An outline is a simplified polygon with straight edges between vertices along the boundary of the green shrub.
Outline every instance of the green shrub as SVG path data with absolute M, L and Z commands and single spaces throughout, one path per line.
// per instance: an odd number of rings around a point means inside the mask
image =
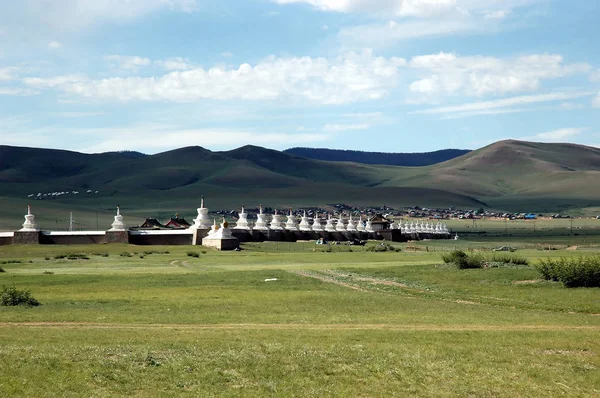
M 478 254 L 473 255 L 469 256 L 464 252 L 460 250 L 456 250 L 444 255 L 443 253 L 442 257 L 443 261 L 448 264 L 453 264 L 459 269 L 468 269 L 483 268 L 485 260 L 482 255 Z
M 191 257 L 195 257 L 197 258 L 199 257 L 199 253 L 195 252 L 190 252 L 192 251 L 188 252 L 187 251 L 187 256 Z
M 20 260 L 2 260 L 4 261 L 0 261 L 0 264 L 19 264 L 23 262 Z
M 546 260 L 541 259 L 539 263 L 536 267 L 538 271 L 542 274 L 542 276 L 545 280 L 556 281 L 560 280 L 559 274 L 561 269 L 565 266 L 566 260 L 565 258 L 560 258 L 562 259 L 554 260 L 549 258 Z
M 121 252 L 119 255 L 122 257 L 132 257 L 132 254 L 128 252 Z
M 456 264 L 459 269 L 472 269 L 483 268 L 485 261 L 484 257 L 480 254 L 474 254 L 469 256 L 468 256 L 462 261 L 457 264 Z
M 49 275 L 53 275 L 55 273 L 51 271 L 44 271 L 43 274 Z
M 0 292 L 0 306 L 17 306 L 21 305 L 26 306 L 38 306 L 41 304 L 34 298 L 33 298 L 28 290 L 20 290 L 13 286 L 3 286 Z
M 72 260 L 76 260 L 80 259 L 87 260 L 91 259 L 85 254 L 79 253 L 71 253 L 67 255 L 67 259 Z
M 95 253 L 91 253 L 91 255 L 105 257 L 109 257 L 109 253 L 101 252 L 93 252 Z
M 544 279 L 549 280 L 562 282 L 565 287 L 600 287 L 600 255 L 594 257 L 562 258 L 555 260 L 553 259 L 541 260 L 537 268 L 542 275 Z
M 464 259 L 468 257 L 466 253 L 460 250 L 454 250 L 454 251 L 447 253 L 442 254 L 442 258 L 445 263 L 448 264 L 455 264 L 464 261 Z
M 528 265 L 529 261 L 525 258 L 521 256 L 509 254 L 504 254 L 494 253 L 488 260 L 489 262 L 496 263 L 501 263 L 513 265 Z
M 6 272 L 1 266 L 0 269 L 0 273 L 2 273 Z
M 381 243 L 374 246 L 370 246 L 366 248 L 366 251 L 375 252 L 381 252 L 394 251 L 399 252 L 402 250 L 399 248 L 397 248 L 390 244 L 386 243 Z

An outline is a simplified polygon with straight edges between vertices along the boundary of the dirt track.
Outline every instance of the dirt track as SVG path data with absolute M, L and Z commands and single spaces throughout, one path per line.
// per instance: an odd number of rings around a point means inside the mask
M 328 330 L 379 330 L 402 331 L 556 331 L 579 330 L 600 331 L 600 325 L 589 326 L 557 325 L 433 325 L 411 324 L 131 324 L 109 323 L 63 322 L 1 322 L 0 328 L 60 328 L 83 329 L 170 329 L 197 330 Z

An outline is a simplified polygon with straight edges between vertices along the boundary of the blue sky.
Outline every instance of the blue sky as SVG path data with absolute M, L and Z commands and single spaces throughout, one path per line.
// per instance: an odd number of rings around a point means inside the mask
M 600 147 L 600 53 L 598 49 L 600 2 L 582 0 L 56 0 L 24 0 L 3 4 L 0 19 L 0 144 L 67 149 L 93 153 L 120 149 L 154 153 L 194 144 L 218 151 L 251 144 L 277 149 L 301 146 L 392 152 L 415 152 L 451 148 L 474 149 L 505 138 L 550 142 L 571 142 Z

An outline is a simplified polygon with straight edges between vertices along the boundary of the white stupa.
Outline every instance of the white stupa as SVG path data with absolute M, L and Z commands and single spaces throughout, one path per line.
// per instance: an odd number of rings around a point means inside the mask
M 347 230 L 343 220 L 342 213 L 340 213 L 339 218 L 337 221 L 336 227 L 336 231 L 338 231 L 342 232 Z
M 317 232 L 323 231 L 323 227 L 322 226 L 321 221 L 318 214 L 317 215 L 316 213 L 313 221 L 312 230 L 315 231 L 319 231 Z
M 357 231 L 365 231 L 365 226 L 362 220 L 362 218 L 360 215 L 359 218 L 357 225 Z
M 117 206 L 117 212 L 115 218 L 114 216 L 114 221 L 111 225 L 111 228 L 107 231 L 126 231 L 126 227 L 124 223 L 123 222 L 123 217 L 120 213 L 120 206 Z
M 202 195 L 201 200 L 201 204 L 200 208 L 197 208 L 197 217 L 193 220 L 194 224 L 189 228 L 190 230 L 199 229 L 207 229 L 211 227 L 210 219 L 208 215 L 209 209 L 204 207 L 204 198 Z
M 365 229 L 368 232 L 374 232 L 372 225 L 371 219 L 368 219 L 366 224 Z
M 306 215 L 306 211 L 305 209 L 299 225 L 299 230 L 302 231 L 311 231 L 311 228 L 308 217 Z
M 282 227 L 283 221 L 280 216 L 277 212 L 277 210 L 275 210 L 274 214 L 272 217 L 271 224 L 270 222 L 269 228 L 272 230 L 281 230 L 284 228 Z
M 35 217 L 31 212 L 31 207 L 29 204 L 27 207 L 27 215 L 23 216 L 25 217 L 25 221 L 22 225 L 22 227 L 19 231 L 26 232 L 36 232 L 40 230 L 38 226 L 35 222 Z
M 235 227 L 234 228 L 234 229 L 241 230 L 251 230 L 251 228 L 247 219 L 247 215 L 248 215 L 245 211 L 243 204 L 242 206 L 240 214 L 239 212 L 239 217 Z
M 418 233 L 422 233 L 423 231 L 422 224 L 421 224 L 418 222 L 417 222 L 415 227 L 415 231 Z
M 352 214 L 349 215 L 348 223 L 346 227 L 346 230 L 349 231 L 356 231 L 357 229 L 355 224 L 352 218 Z
M 291 207 L 289 211 L 289 212 L 285 226 L 285 229 L 291 231 L 297 231 L 298 229 L 298 224 L 296 219 L 297 218 L 293 215 Z
M 262 205 L 260 205 L 259 208 L 259 213 L 257 216 L 257 220 L 255 224 L 254 229 L 257 230 L 268 231 L 269 227 L 267 226 L 267 222 L 264 215 Z
M 329 213 L 328 218 L 325 227 L 325 231 L 330 232 L 335 232 L 336 230 L 335 226 L 333 223 L 333 219 L 332 219 L 330 214 Z
M 450 234 L 449 233 L 448 227 L 446 223 L 443 223 L 442 226 L 442 233 L 446 234 Z
M 220 226 L 216 225 L 216 220 L 214 220 L 213 225 L 205 238 L 202 239 L 202 246 L 212 247 L 216 248 L 220 250 L 232 250 L 236 249 L 239 245 L 239 240 L 231 234 L 231 231 L 228 226 L 228 222 L 227 222 L 224 217 Z

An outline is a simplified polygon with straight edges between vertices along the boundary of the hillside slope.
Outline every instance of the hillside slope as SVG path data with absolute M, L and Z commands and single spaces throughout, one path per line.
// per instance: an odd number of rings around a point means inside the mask
M 22 198 L 32 193 L 76 190 L 92 188 L 105 197 L 94 201 L 94 206 L 103 206 L 105 201 L 126 203 L 128 199 L 142 198 L 147 206 L 170 204 L 196 199 L 203 193 L 222 203 L 235 204 L 260 202 L 275 205 L 323 204 L 340 202 L 369 204 L 482 207 L 488 202 L 499 209 L 508 203 L 512 209 L 526 202 L 529 209 L 541 202 L 550 203 L 557 208 L 575 204 L 594 205 L 600 202 L 600 149 L 572 144 L 544 144 L 508 140 L 495 143 L 439 164 L 423 167 L 406 167 L 323 161 L 254 146 L 245 146 L 231 151 L 213 152 L 200 147 L 188 147 L 148 156 L 135 153 L 116 153 L 89 155 L 74 152 L 0 146 L 0 196 Z
M 327 161 L 346 162 L 353 162 L 366 164 L 385 165 L 416 167 L 432 165 L 452 159 L 470 152 L 470 150 L 452 149 L 447 149 L 430 152 L 418 153 L 396 153 L 370 152 L 351 150 L 341 150 L 321 148 L 294 147 L 286 150 L 283 152 L 307 158 Z
M 446 162 L 420 169 L 418 173 L 410 177 L 401 174 L 387 183 L 391 185 L 431 187 L 482 198 L 498 197 L 508 195 L 521 195 L 547 197 L 574 197 L 591 198 L 600 196 L 600 187 L 592 181 L 600 181 L 600 149 L 572 144 L 559 144 L 537 143 L 509 140 L 495 143 Z

